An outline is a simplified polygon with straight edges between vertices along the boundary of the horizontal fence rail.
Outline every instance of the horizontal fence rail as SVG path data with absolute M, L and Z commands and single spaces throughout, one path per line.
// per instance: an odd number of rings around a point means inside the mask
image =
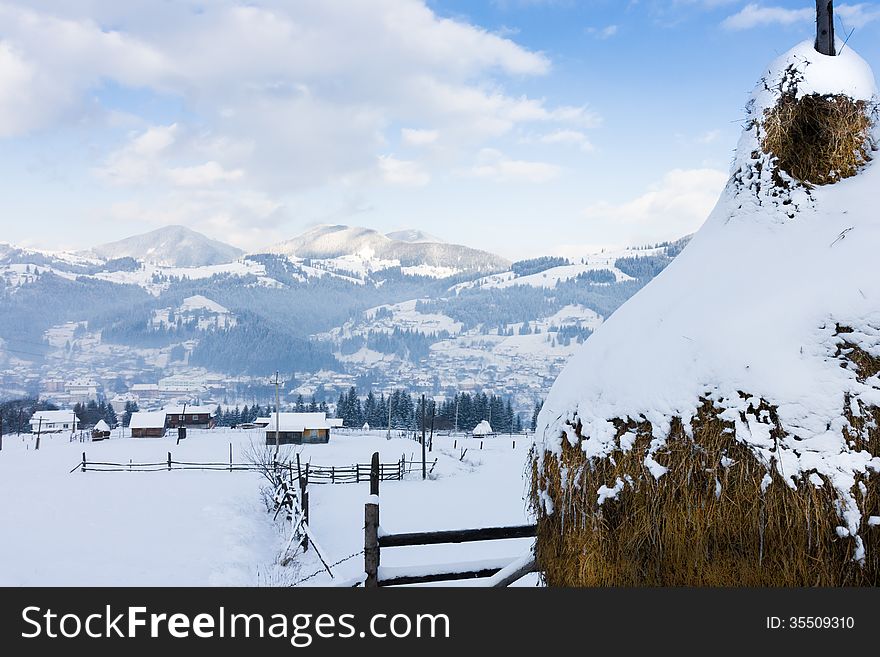
M 88 461 L 84 452 L 81 460 L 69 472 L 152 472 L 179 470 L 274 473 L 286 476 L 291 485 L 306 475 L 309 484 L 361 483 L 370 481 L 371 464 L 355 464 L 348 466 L 329 466 L 308 464 L 306 473 L 292 463 L 277 463 L 269 464 L 222 462 L 194 462 L 173 460 L 170 451 L 166 460 L 155 462 L 122 462 Z M 386 481 L 398 481 L 417 469 L 415 463 L 402 459 L 397 462 L 379 464 L 379 479 Z
M 474 562 L 398 567 L 385 567 L 380 565 L 382 549 L 386 548 L 476 542 L 511 539 L 534 538 L 538 532 L 535 524 L 498 527 L 390 534 L 383 531 L 380 524 L 380 472 L 379 455 L 377 451 L 372 457 L 370 483 L 370 495 L 364 506 L 364 570 L 363 585 L 368 588 L 408 585 L 471 579 L 487 579 L 487 585 L 495 587 L 506 587 L 537 569 L 536 562 L 531 547 L 528 553 L 518 558 L 491 559 Z
M 379 547 L 395 547 L 457 543 L 524 538 L 531 538 L 536 536 L 536 524 L 529 525 L 436 531 L 430 532 L 387 534 L 379 533 Z

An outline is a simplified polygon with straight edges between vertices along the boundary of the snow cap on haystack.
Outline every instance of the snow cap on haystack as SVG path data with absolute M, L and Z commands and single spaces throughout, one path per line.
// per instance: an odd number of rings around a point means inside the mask
M 876 211 L 876 190 L 880 188 L 880 168 L 870 163 L 877 139 L 877 88 L 870 66 L 848 47 L 835 57 L 820 54 L 806 41 L 774 61 L 753 92 L 729 181 L 715 209 L 687 247 L 665 271 L 617 311 L 592 335 L 555 381 L 538 419 L 533 466 L 533 505 L 539 521 L 538 555 L 550 583 L 569 584 L 746 584 L 878 583 L 880 545 L 878 475 L 880 471 L 880 215 Z M 812 158 L 804 176 L 797 158 Z

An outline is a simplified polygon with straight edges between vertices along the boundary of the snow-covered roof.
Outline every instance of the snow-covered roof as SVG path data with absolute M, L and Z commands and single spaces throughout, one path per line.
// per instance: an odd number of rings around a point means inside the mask
M 136 412 L 132 414 L 129 428 L 134 429 L 165 428 L 166 412 L 162 411 Z
M 715 209 L 684 251 L 658 276 L 619 309 L 586 341 L 554 383 L 540 414 L 536 439 L 547 450 L 558 455 L 563 439 L 577 445 L 574 429 L 580 423 L 585 455 L 600 458 L 617 448 L 615 418 L 647 419 L 653 427 L 652 451 L 662 448 L 673 418 L 681 418 L 688 427 L 703 397 L 726 409 L 721 418 L 735 424 L 736 434 L 768 468 L 774 462 L 780 476 L 792 484 L 811 470 L 829 478 L 842 501 L 845 530 L 856 536 L 861 516 L 852 493 L 855 472 L 865 472 L 873 456 L 850 447 L 843 434 L 845 400 L 850 399 L 850 408 L 880 406 L 880 379 L 861 380 L 835 356 L 845 340 L 880 358 L 880 277 L 876 247 L 880 244 L 880 214 L 876 209 L 876 191 L 880 186 L 880 165 L 870 163 L 856 176 L 833 184 L 808 188 L 795 182 L 781 187 L 774 178 L 777 169 L 761 147 L 761 120 L 796 71 L 796 94 L 844 94 L 856 99 L 876 101 L 877 89 L 869 66 L 848 47 L 835 58 L 819 54 L 807 41 L 776 60 L 754 92 L 729 181 Z M 779 421 L 788 435 L 777 442 L 769 435 L 772 425 L 749 421 L 744 411 L 763 400 L 777 408 Z M 855 332 L 837 335 L 837 325 L 853 328 Z
M 31 417 L 31 424 L 39 424 L 41 418 L 43 425 L 50 424 L 71 423 L 75 420 L 75 416 L 73 410 L 57 410 L 55 411 L 38 411 Z
M 490 424 L 487 420 L 482 420 L 473 430 L 473 435 L 487 435 L 493 433 L 492 428 Z
M 99 420 L 99 422 L 95 425 L 94 430 L 100 432 L 106 432 L 110 431 L 109 425 L 103 420 Z
M 306 429 L 330 429 L 331 425 L 327 421 L 324 413 L 280 413 L 278 418 L 279 422 L 278 426 L 280 431 L 285 432 L 300 432 Z M 276 423 L 275 416 L 272 414 L 266 427 L 266 431 L 275 431 L 276 427 Z
M 166 406 L 161 410 L 167 415 L 196 414 L 207 414 L 211 416 L 215 415 L 216 408 L 208 406 L 202 406 L 188 405 L 184 406 Z

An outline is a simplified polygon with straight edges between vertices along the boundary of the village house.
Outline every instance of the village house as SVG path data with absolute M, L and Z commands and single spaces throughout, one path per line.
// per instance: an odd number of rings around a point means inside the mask
M 58 411 L 39 411 L 34 414 L 30 420 L 31 428 L 33 433 L 54 433 L 66 431 L 74 431 L 77 429 L 78 421 L 75 414 L 72 410 L 60 410 Z
M 165 411 L 151 411 L 149 412 L 136 412 L 132 414 L 129 427 L 131 431 L 131 437 L 136 438 L 155 437 L 159 438 L 164 437 L 166 430 L 166 416 Z
M 212 429 L 215 425 L 215 413 L 211 408 L 204 406 L 181 406 L 167 407 L 162 410 L 166 416 L 166 423 L 169 428 L 175 429 L 181 427 L 200 429 Z
M 278 418 L 277 435 L 278 443 L 286 445 L 291 444 L 308 444 L 329 443 L 331 427 L 326 418 L 326 413 L 280 413 Z M 267 445 L 274 445 L 276 441 L 276 417 L 272 416 L 265 428 Z M 263 420 L 268 418 L 259 418 Z

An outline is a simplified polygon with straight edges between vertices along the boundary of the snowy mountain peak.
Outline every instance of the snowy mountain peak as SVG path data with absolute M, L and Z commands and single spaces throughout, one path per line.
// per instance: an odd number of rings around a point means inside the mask
M 95 247 L 89 253 L 107 259 L 127 257 L 158 264 L 181 267 L 192 267 L 216 265 L 232 262 L 242 256 L 244 252 L 236 247 L 209 238 L 202 234 L 180 225 L 173 225 L 164 227 L 145 233 Z
M 505 270 L 510 263 L 503 258 L 488 252 L 439 241 L 426 241 L 430 236 L 419 231 L 408 230 L 403 232 L 403 239 L 394 239 L 399 233 L 384 235 L 373 229 L 340 225 L 322 225 L 314 228 L 296 237 L 270 247 L 269 252 L 298 258 L 331 259 L 352 256 L 367 260 L 380 260 L 389 266 L 445 268 L 454 272 L 481 273 L 492 273 Z
M 444 243 L 446 241 L 427 232 L 417 229 L 401 229 L 403 230 L 393 231 L 385 234 L 385 236 L 392 240 L 410 243 Z

